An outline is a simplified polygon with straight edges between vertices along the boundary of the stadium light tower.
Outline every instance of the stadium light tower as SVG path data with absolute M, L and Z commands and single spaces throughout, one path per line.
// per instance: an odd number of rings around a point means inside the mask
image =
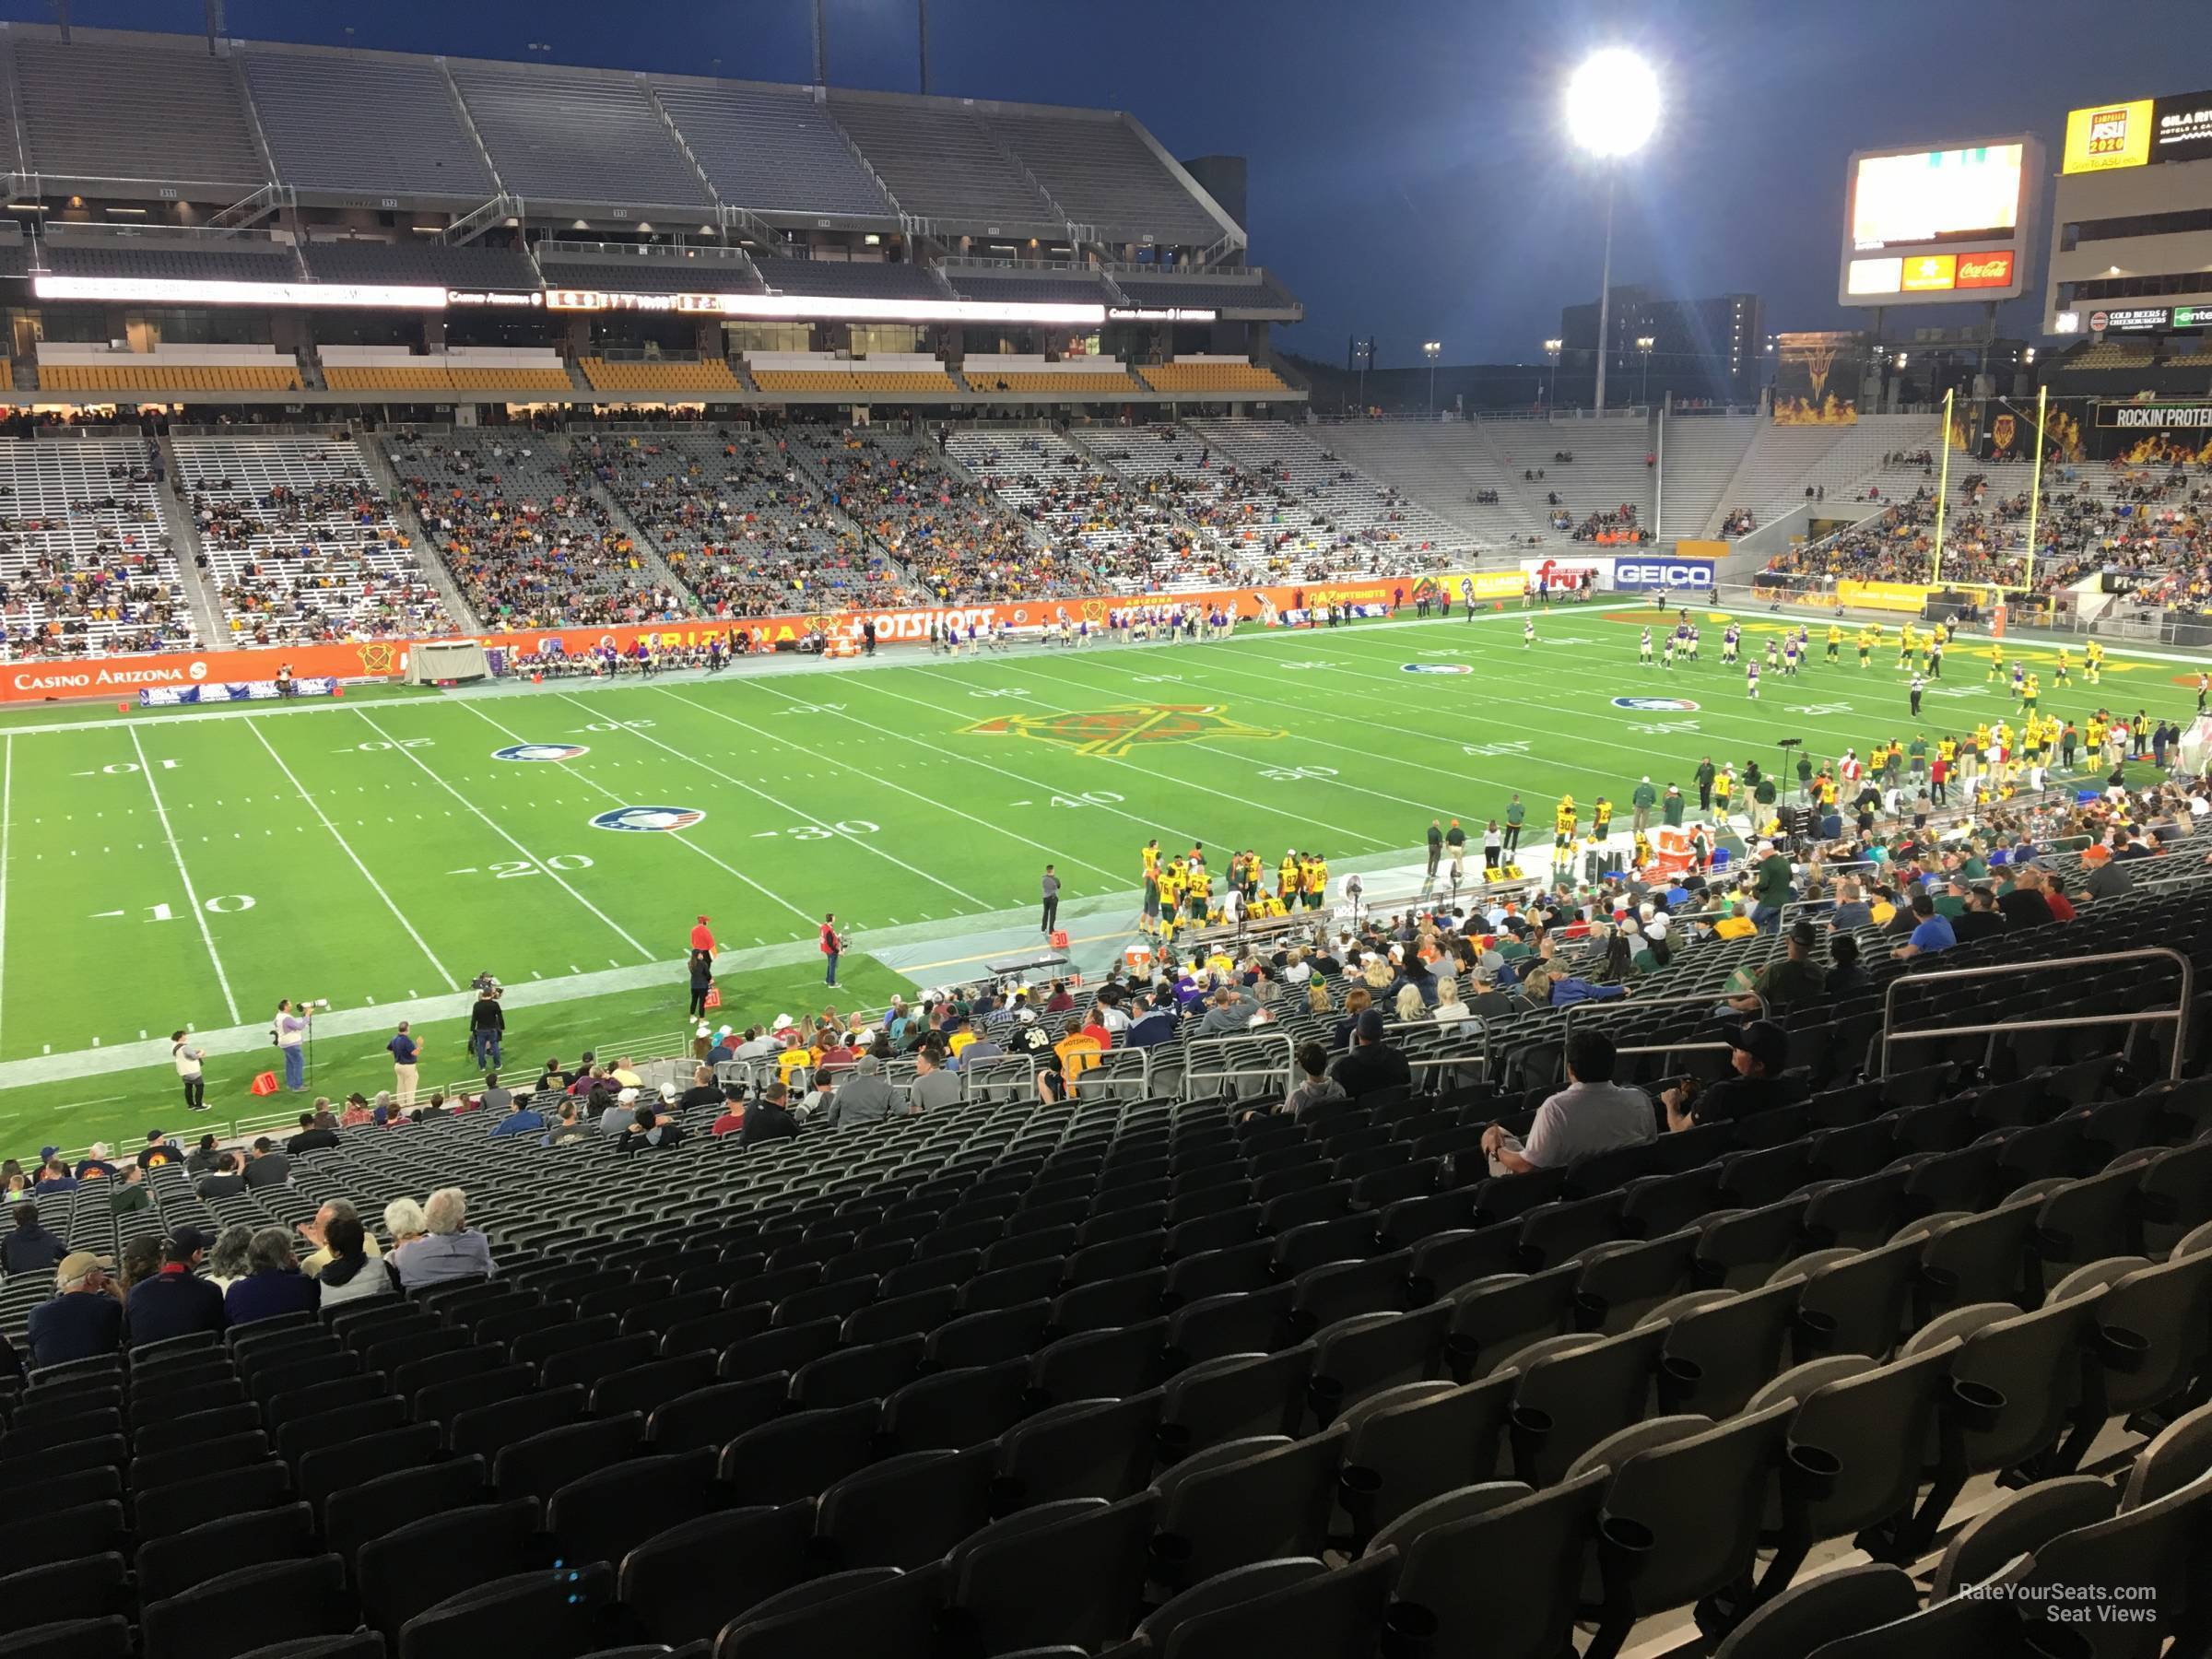
M 1645 335 L 1638 336 L 1635 342 L 1642 359 L 1642 387 L 1640 402 L 1648 406 L 1648 382 L 1651 356 L 1656 342 L 1655 335 Z
M 1562 338 L 1554 337 L 1544 340 L 1542 344 L 1550 364 L 1550 388 L 1549 400 L 1552 406 L 1556 407 L 1556 383 L 1557 371 L 1565 343 Z
M 1433 413 L 1435 406 L 1435 384 L 1436 364 L 1441 350 L 1441 342 L 1431 340 L 1423 343 L 1421 350 L 1429 364 L 1430 371 L 1429 392 L 1429 410 Z
M 1571 76 L 1565 92 L 1565 112 L 1570 135 L 1580 148 L 1606 165 L 1606 223 L 1598 325 L 1598 355 L 1594 401 L 1596 414 L 1604 414 L 1609 323 L 1610 259 L 1615 191 L 1618 161 L 1641 149 L 1655 130 L 1660 106 L 1659 82 L 1652 67 L 1634 53 L 1622 48 L 1607 48 L 1592 54 Z

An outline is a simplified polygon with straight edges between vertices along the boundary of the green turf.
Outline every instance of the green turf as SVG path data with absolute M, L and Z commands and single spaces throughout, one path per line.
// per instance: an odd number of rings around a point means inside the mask
M 826 908 L 856 931 L 926 924 L 957 942 L 967 922 L 1033 907 L 1041 865 L 1056 861 L 1068 901 L 1134 892 L 1141 842 L 1319 851 L 1333 859 L 1412 853 L 1433 815 L 1482 824 L 1521 790 L 1537 838 L 1559 793 L 1625 802 L 1639 773 L 1685 786 L 1700 756 L 1773 763 L 1777 736 L 1801 735 L 1818 759 L 1914 731 L 1891 646 L 1868 671 L 1819 657 L 1794 682 L 1771 675 L 1757 704 L 1718 659 L 1721 617 L 1703 618 L 1704 662 L 1667 674 L 1635 663 L 1642 609 L 1573 607 L 1541 617 L 1537 645 L 1524 647 L 1519 614 L 1287 634 L 1250 629 L 1230 642 L 951 660 L 918 656 L 842 671 L 553 688 L 520 696 L 387 698 L 202 720 L 91 718 L 74 729 L 0 734 L 6 830 L 0 1061 L 264 1021 L 279 995 L 328 997 L 336 1010 L 452 994 L 453 1024 L 430 1030 L 430 1075 L 458 1075 L 465 984 L 485 969 L 513 983 L 679 960 L 692 915 L 710 911 L 725 947 L 792 947 L 794 964 L 732 987 L 731 1016 L 766 1018 L 819 979 L 805 951 Z M 165 1068 L 0 1091 L 0 1148 L 133 1135 L 175 1094 Z M 674 1031 L 682 1011 L 679 973 L 667 985 L 520 1011 L 511 1024 L 521 1053 L 571 1050 L 597 1033 Z M 2078 717 L 2098 703 L 2179 717 L 2194 709 L 2181 665 L 2113 659 L 2101 688 L 2050 686 L 2052 652 L 2036 646 L 2047 712 Z M 1917 730 L 1970 729 L 2015 707 L 1964 641 Z M 326 1086 L 374 1088 L 385 1078 L 379 1031 L 317 1053 Z M 705 819 L 679 834 L 592 829 L 594 814 L 639 804 L 700 808 Z M 265 1052 L 211 1063 L 212 1094 L 229 1108 Z M 590 746 L 560 764 L 500 761 L 491 751 L 522 741 Z M 1624 711 L 1615 696 L 1685 697 L 1695 712 Z M 878 999 L 900 982 L 855 960 L 847 981 Z M 1747 652 L 1777 623 L 1751 618 Z

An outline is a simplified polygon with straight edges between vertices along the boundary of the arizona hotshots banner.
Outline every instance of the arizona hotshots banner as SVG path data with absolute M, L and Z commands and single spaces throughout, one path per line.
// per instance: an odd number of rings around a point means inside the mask
M 576 656 L 609 644 L 625 652 L 645 640 L 673 650 L 744 633 L 754 650 L 794 649 L 810 637 L 858 641 L 865 620 L 874 619 L 878 646 L 927 644 L 935 627 L 956 624 L 964 639 L 980 629 L 1030 629 L 1059 621 L 1103 626 L 1111 610 L 1142 606 L 1228 611 L 1242 621 L 1274 624 L 1290 613 L 1307 613 L 1325 605 L 1391 606 L 1449 595 L 1453 605 L 1519 598 L 1524 578 L 1520 569 L 1490 570 L 1403 577 L 1230 588 L 1167 594 L 1075 596 L 959 606 L 794 613 L 764 618 L 696 618 L 603 628 L 490 630 L 467 636 L 513 657 L 558 651 Z M 411 640 L 388 640 L 174 653 L 135 656 L 27 660 L 0 664 L 0 702 L 132 697 L 142 689 L 268 680 L 285 664 L 299 677 L 359 681 L 398 677 L 405 670 Z

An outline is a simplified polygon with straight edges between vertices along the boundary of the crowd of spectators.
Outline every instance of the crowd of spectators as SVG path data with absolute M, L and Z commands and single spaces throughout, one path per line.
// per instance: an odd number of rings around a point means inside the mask
M 147 486 L 158 486 L 162 475 L 154 467 L 118 463 L 108 471 L 115 490 L 69 500 L 52 511 L 20 500 L 12 487 L 0 486 L 0 622 L 11 659 L 50 658 L 190 649 L 199 642 L 190 606 L 174 578 L 174 546 Z
M 1077 594 L 1094 587 L 1098 578 L 1074 549 L 1050 545 L 1027 521 L 1005 509 L 993 493 L 948 465 L 942 436 L 885 429 L 793 427 L 788 430 L 824 480 L 832 505 L 867 532 L 938 603 L 965 604 Z
M 1135 472 L 1136 442 L 1124 437 L 1100 441 L 1097 451 L 1114 471 L 1101 467 L 1052 434 L 990 435 L 979 433 L 951 438 L 952 453 L 990 489 L 1047 538 L 1072 539 L 1088 562 L 1112 587 L 1127 593 L 1234 582 L 1239 567 L 1212 524 L 1217 480 L 1191 478 L 1159 465 L 1141 474 Z
M 677 620 L 687 613 L 681 596 L 653 571 L 650 562 L 615 522 L 613 507 L 597 490 L 592 467 L 570 455 L 560 440 L 524 431 L 436 440 L 404 436 L 389 440 L 392 462 L 425 527 L 470 604 L 487 627 L 601 626 Z
M 417 559 L 409 539 L 391 520 L 382 497 L 356 466 L 351 475 L 324 478 L 305 486 L 278 483 L 258 492 L 241 488 L 227 475 L 185 477 L 201 547 L 194 562 L 213 580 L 233 636 L 252 644 L 297 643 L 437 632 L 450 626 L 438 593 Z
M 704 616 L 733 618 L 900 604 L 910 596 L 888 564 L 822 496 L 792 459 L 786 439 L 718 427 L 711 435 L 577 436 L 577 454 L 655 546 Z

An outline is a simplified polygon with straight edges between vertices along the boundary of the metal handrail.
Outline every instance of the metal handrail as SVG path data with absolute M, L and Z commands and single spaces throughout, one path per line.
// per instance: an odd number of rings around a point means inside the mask
M 2116 1025 L 2172 1022 L 2176 1030 L 2169 1065 L 2169 1079 L 2180 1080 L 2194 989 L 2194 965 L 2184 954 L 2167 947 L 2142 947 L 2088 955 L 1902 975 L 1891 981 L 1885 993 L 1879 1077 L 1890 1077 L 1890 1043 L 1974 1035 L 1991 1036 L 2044 1030 L 2067 1030 Z M 1904 1031 L 1893 1030 L 1898 991 L 1904 986 L 1924 986 L 1937 981 L 1980 979 L 2153 959 L 2171 960 L 2180 967 L 2180 990 L 2177 1006 L 2130 1013 L 2022 1019 Z
M 1727 996 L 1748 996 L 1759 1005 L 1755 1018 L 1768 1018 L 1771 1010 L 1763 995 L 1754 990 L 1733 992 L 1718 989 L 1703 994 L 1688 994 L 1649 998 L 1625 997 L 1577 1003 L 1566 1008 L 1561 1030 L 1562 1047 L 1571 1036 L 1576 1014 L 1586 1010 L 1598 1011 L 1618 1008 L 1639 1010 L 1677 1006 L 1710 1006 Z M 1699 1052 L 1732 1046 L 1723 1041 L 1687 1041 L 1617 1048 L 1617 1055 Z
M 992 1099 L 987 1090 L 1013 1086 L 1018 1089 L 1025 1087 L 1034 1095 L 1036 1063 L 1030 1055 L 997 1055 L 959 1066 L 956 1073 L 961 1083 L 964 1098 L 970 1101 Z
M 1288 1031 L 1264 1030 L 1191 1040 L 1184 1046 L 1185 1065 L 1182 1100 L 1195 1100 L 1204 1098 L 1204 1091 L 1196 1087 L 1201 1080 L 1221 1081 L 1239 1077 L 1264 1078 L 1280 1073 L 1288 1082 L 1295 1068 L 1296 1043 Z M 1279 1043 L 1282 1056 L 1280 1066 L 1269 1065 L 1254 1070 L 1227 1063 L 1230 1053 L 1236 1046 L 1270 1048 Z M 1219 1055 L 1225 1063 L 1221 1069 L 1206 1069 L 1199 1063 Z

